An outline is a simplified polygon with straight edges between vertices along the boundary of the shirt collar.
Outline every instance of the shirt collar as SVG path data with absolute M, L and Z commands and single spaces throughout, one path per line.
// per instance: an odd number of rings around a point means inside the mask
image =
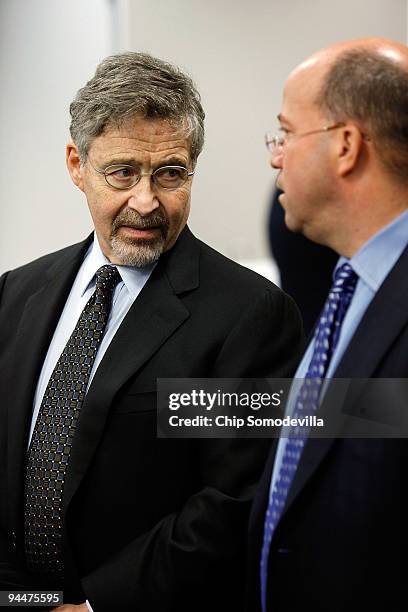
M 94 239 L 87 252 L 82 266 L 80 271 L 79 286 L 82 297 L 89 287 L 95 285 L 95 274 L 100 267 L 111 263 L 103 253 L 100 247 L 99 242 L 94 231 Z M 156 262 L 142 268 L 138 268 L 134 266 L 116 266 L 123 282 L 131 297 L 135 299 L 156 265 Z
M 401 214 L 395 219 L 384 227 L 367 241 L 355 254 L 350 260 L 341 256 L 335 268 L 335 272 L 343 263 L 348 262 L 359 277 L 363 281 L 376 293 L 383 282 L 402 253 L 408 242 L 408 210 Z

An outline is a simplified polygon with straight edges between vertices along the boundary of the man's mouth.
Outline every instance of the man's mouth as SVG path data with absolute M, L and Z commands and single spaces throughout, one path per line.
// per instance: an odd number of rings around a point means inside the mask
M 127 225 L 125 224 L 120 226 L 119 230 L 124 230 L 125 232 L 133 237 L 151 238 L 157 236 L 158 233 L 162 233 L 162 227 L 158 226 L 138 227 L 139 226 Z
M 123 240 L 136 243 L 139 239 L 142 243 L 146 240 L 146 243 L 150 241 L 155 242 L 165 240 L 168 232 L 169 224 L 163 211 L 154 211 L 151 215 L 143 217 L 136 212 L 129 209 L 125 209 L 119 213 L 112 223 L 112 236 L 119 235 Z

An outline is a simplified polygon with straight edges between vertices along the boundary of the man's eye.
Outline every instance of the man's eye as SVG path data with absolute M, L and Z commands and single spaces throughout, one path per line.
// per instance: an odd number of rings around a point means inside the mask
M 157 185 L 165 189 L 175 189 L 179 187 L 185 183 L 188 177 L 188 171 L 185 167 L 167 166 L 157 169 L 154 174 L 154 180 Z
M 121 168 L 112 168 L 108 169 L 107 174 L 109 176 L 118 180 L 125 180 L 131 178 L 133 178 L 136 174 L 136 173 L 135 169 L 128 167 L 123 167 Z
M 186 180 L 187 170 L 181 167 L 164 167 L 159 169 L 155 172 L 156 180 L 160 182 L 164 186 L 178 185 L 180 183 Z
M 174 179 L 179 179 L 182 175 L 183 171 L 181 169 L 177 168 L 165 168 L 161 170 L 160 169 L 159 175 L 160 173 L 160 178 L 164 178 L 169 180 Z

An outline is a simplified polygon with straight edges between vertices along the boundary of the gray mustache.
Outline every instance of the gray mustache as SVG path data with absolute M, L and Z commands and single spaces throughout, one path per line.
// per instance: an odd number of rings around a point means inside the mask
M 144 229 L 159 228 L 166 232 L 169 224 L 166 215 L 161 211 L 156 211 L 144 218 L 135 211 L 125 210 L 118 214 L 114 220 L 112 226 L 113 233 L 115 233 L 120 227 L 124 225 L 138 229 Z

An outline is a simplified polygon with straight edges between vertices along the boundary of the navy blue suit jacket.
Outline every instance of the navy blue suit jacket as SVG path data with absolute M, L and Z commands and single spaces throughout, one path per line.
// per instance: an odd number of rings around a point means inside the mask
M 307 609 L 319 612 L 406 610 L 406 577 L 408 542 L 408 504 L 407 487 L 408 465 L 408 439 L 348 439 L 334 437 L 330 439 L 308 439 L 280 521 L 271 543 L 268 572 L 268 612 L 278 612 Z M 393 381 L 392 393 L 381 398 L 373 398 L 371 385 L 363 381 L 351 381 L 357 391 L 351 397 L 348 409 L 356 416 L 376 420 L 375 408 L 381 405 L 386 416 L 392 414 L 398 404 L 399 411 L 408 413 L 408 388 L 405 380 L 408 376 L 408 248 L 406 248 L 369 306 L 335 373 L 336 378 L 399 378 L 404 380 Z M 258 612 L 260 608 L 259 563 L 261 551 L 263 526 L 276 447 L 276 441 L 272 447 L 252 510 L 250 522 L 247 605 L 248 612 Z M 329 399 L 321 407 L 322 412 L 331 410 Z

